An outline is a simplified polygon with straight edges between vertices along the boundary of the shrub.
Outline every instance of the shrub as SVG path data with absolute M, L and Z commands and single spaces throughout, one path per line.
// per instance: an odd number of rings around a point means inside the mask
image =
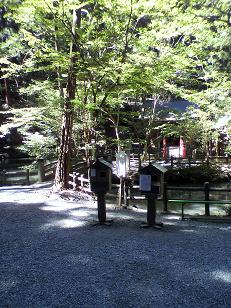
M 228 176 L 223 172 L 221 171 L 220 167 L 216 166 L 211 166 L 203 165 L 201 166 L 197 166 L 189 168 L 185 168 L 174 170 L 168 170 L 165 176 L 165 180 L 169 183 L 174 183 L 176 182 L 180 184 L 190 183 L 194 183 L 215 182 L 224 182 L 228 180 Z
M 227 216 L 231 216 L 231 205 L 229 204 L 227 204 L 223 206 L 223 210 L 225 211 L 226 215 Z

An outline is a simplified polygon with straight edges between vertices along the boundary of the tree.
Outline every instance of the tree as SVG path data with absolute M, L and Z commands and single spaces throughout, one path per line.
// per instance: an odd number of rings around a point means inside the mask
M 53 100 L 54 108 L 62 111 L 63 119 L 60 129 L 60 151 L 56 175 L 56 186 L 63 188 L 68 187 L 69 160 L 77 148 L 84 148 L 88 163 L 91 158 L 89 150 L 94 148 L 96 144 L 108 146 L 109 139 L 105 131 L 109 126 L 114 129 L 115 143 L 118 149 L 128 142 L 136 141 L 133 122 L 135 114 L 126 112 L 125 103 L 131 98 L 137 101 L 152 97 L 160 100 L 172 97 L 182 97 L 197 103 L 201 107 L 198 115 L 201 124 L 207 121 L 205 126 L 201 125 L 204 136 L 201 140 L 210 136 L 213 130 L 213 122 L 230 109 L 230 44 L 226 37 L 230 38 L 230 5 L 225 0 L 213 1 L 181 1 L 171 0 L 166 3 L 159 0 L 155 2 L 134 0 L 126 1 L 117 0 L 81 1 L 24 0 L 24 1 L 7 1 L 7 18 L 14 22 L 9 35 L 2 44 L 4 53 L 1 61 L 4 65 L 2 72 L 2 80 L 7 80 L 8 84 L 15 81 L 21 90 L 20 98 L 28 105 L 31 100 L 37 106 L 37 92 L 31 93 L 32 86 L 49 82 L 50 90 L 60 95 Z M 142 133 L 143 142 L 147 143 L 152 130 L 157 124 L 154 109 L 147 125 L 143 126 Z M 5 32 L 9 31 L 10 25 L 5 25 Z M 194 133 L 190 125 L 191 137 Z M 6 12 L 2 15 L 6 21 Z M 182 126 L 182 133 L 187 134 Z M 42 89 L 38 97 L 42 97 Z

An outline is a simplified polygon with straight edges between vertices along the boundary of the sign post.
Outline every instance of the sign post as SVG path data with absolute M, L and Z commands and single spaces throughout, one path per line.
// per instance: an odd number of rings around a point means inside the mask
M 111 186 L 111 164 L 106 161 L 102 159 L 98 160 L 91 165 L 89 171 L 90 183 L 91 191 L 95 193 L 97 197 L 98 220 L 99 222 L 96 224 L 105 225 L 110 225 L 112 221 L 112 220 L 108 221 L 107 219 L 106 221 L 106 212 L 105 195 L 109 190 Z
M 157 164 L 153 164 L 149 163 L 149 165 L 140 169 L 140 171 L 139 184 L 141 193 L 145 195 L 147 199 L 147 223 L 142 225 L 141 227 L 147 228 L 152 227 L 160 230 L 163 225 L 162 223 L 156 223 L 156 201 L 157 197 L 160 193 L 160 187 L 161 177 L 164 172 L 165 172 L 165 168 Z
M 128 171 L 129 167 L 129 158 L 125 151 L 119 151 L 116 155 L 116 167 L 117 175 L 119 176 L 120 180 L 119 192 L 118 205 L 120 208 L 122 205 L 122 201 L 124 198 L 124 190 L 125 192 L 124 183 L 126 181 L 124 181 L 127 176 Z M 126 193 L 125 196 L 126 198 Z

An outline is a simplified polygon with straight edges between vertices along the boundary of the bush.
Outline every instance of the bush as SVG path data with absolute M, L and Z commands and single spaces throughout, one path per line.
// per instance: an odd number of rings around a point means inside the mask
M 56 140 L 50 136 L 43 136 L 37 132 L 33 134 L 27 134 L 27 136 L 23 142 L 23 144 L 20 149 L 22 149 L 31 156 L 37 158 L 37 159 L 42 157 L 47 159 L 51 159 L 57 155 L 56 150 L 57 147 Z
M 223 206 L 223 210 L 225 211 L 226 215 L 227 216 L 231 216 L 231 205 L 229 204 L 227 204 Z
M 165 181 L 169 183 L 180 183 L 178 184 L 195 183 L 213 182 L 223 182 L 228 181 L 228 176 L 217 166 L 211 166 L 203 165 L 201 166 L 197 166 L 189 168 L 185 168 L 174 170 L 168 170 L 166 173 L 165 177 Z

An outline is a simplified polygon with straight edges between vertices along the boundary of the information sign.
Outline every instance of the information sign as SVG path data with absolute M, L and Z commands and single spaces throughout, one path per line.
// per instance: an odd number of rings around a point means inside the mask
M 151 191 L 151 175 L 145 175 L 141 174 L 140 177 L 140 190 L 143 191 Z
M 117 175 L 120 177 L 124 177 L 124 179 L 127 175 L 128 167 L 129 166 L 128 155 L 123 151 L 121 151 L 116 154 L 116 165 Z

